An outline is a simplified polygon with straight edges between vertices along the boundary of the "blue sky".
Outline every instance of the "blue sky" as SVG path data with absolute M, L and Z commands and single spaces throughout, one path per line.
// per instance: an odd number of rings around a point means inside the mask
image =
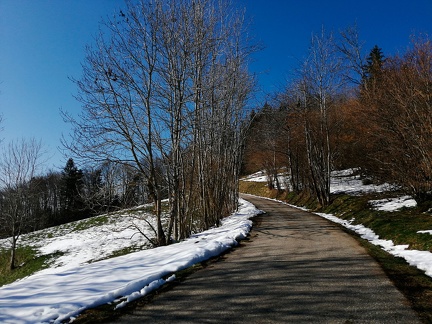
M 33 137 L 42 141 L 48 150 L 50 159 L 47 164 L 50 168 L 62 168 L 67 160 L 58 151 L 61 135 L 69 132 L 68 125 L 64 124 L 59 113 L 60 108 L 73 113 L 79 113 L 80 105 L 73 97 L 77 88 L 68 77 L 80 78 L 85 45 L 92 42 L 101 18 L 111 15 L 124 5 L 122 0 L 0 0 L 0 111 L 4 119 L 0 135 L 4 144 L 12 139 Z M 264 49 L 253 56 L 254 61 L 251 65 L 251 71 L 257 74 L 260 88 L 259 99 L 252 104 L 261 105 L 266 93 L 271 93 L 282 87 L 289 78 L 291 72 L 305 56 L 312 32 L 319 32 L 322 26 L 327 30 L 339 31 L 356 22 L 365 47 L 368 51 L 376 44 L 382 48 L 385 55 L 403 52 L 409 44 L 409 36 L 415 32 L 428 33 L 432 38 L 432 0 L 393 1 L 389 0 L 365 0 L 361 1 L 339 0 L 233 0 L 234 4 L 246 8 L 246 14 L 253 20 L 249 31 L 255 39 L 264 45 Z

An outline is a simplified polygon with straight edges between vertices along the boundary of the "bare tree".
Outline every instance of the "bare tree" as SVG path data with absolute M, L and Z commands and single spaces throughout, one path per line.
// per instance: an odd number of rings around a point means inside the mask
M 399 184 L 415 197 L 419 203 L 430 200 L 432 195 L 432 145 L 430 139 L 432 135 L 432 41 L 426 38 L 418 38 L 413 41 L 412 47 L 403 56 L 389 57 L 383 65 L 378 79 L 374 88 L 370 87 L 364 91 L 368 92 L 363 97 L 363 109 L 369 116 L 373 132 L 369 140 L 374 144 L 368 155 L 374 162 L 373 174 L 383 180 Z
M 356 24 L 353 25 L 340 32 L 341 41 L 336 44 L 336 46 L 341 55 L 341 58 L 344 66 L 343 71 L 343 76 L 345 79 L 345 81 L 358 85 L 364 80 L 365 76 L 365 59 L 363 51 L 363 43 L 360 41 L 358 29 Z
M 174 228 L 175 237 L 187 236 L 199 222 L 186 215 L 192 211 L 205 216 L 204 226 L 215 223 L 213 214 L 222 211 L 212 207 L 223 205 L 229 197 L 214 197 L 211 188 L 214 177 L 206 177 L 210 162 L 227 156 L 225 143 L 232 143 L 238 146 L 239 117 L 249 91 L 250 80 L 245 68 L 248 52 L 242 44 L 242 21 L 223 1 L 201 0 L 191 0 L 151 1 L 143 0 L 135 3 L 128 3 L 128 9 L 104 24 L 108 36 L 100 36 L 95 47 L 88 48 L 86 61 L 83 65 L 83 78 L 75 81 L 79 89 L 78 99 L 83 103 L 83 111 L 80 117 L 75 119 L 65 113 L 65 119 L 74 125 L 74 132 L 70 140 L 64 140 L 64 145 L 77 156 L 94 161 L 109 161 L 131 165 L 146 181 L 148 193 L 154 203 L 157 219 L 157 241 L 160 246 L 166 244 Z M 165 229 L 161 216 L 161 200 L 167 193 L 170 200 L 171 214 L 169 225 Z M 238 169 L 231 167 L 230 172 L 236 178 Z M 200 200 L 195 200 L 195 191 L 200 192 Z M 218 135 L 219 141 L 211 141 L 213 135 Z M 217 156 L 209 153 L 217 151 Z
M 83 104 L 83 113 L 78 120 L 65 116 L 75 127 L 75 131 L 70 142 L 64 144 L 79 157 L 103 161 L 108 160 L 132 165 L 145 177 L 150 195 L 155 205 L 155 210 L 158 220 L 158 241 L 162 246 L 166 241 L 161 222 L 161 190 L 154 159 L 158 154 L 154 139 L 158 131 L 155 120 L 155 112 L 158 108 L 155 89 L 161 85 L 157 83 L 156 71 L 158 60 L 158 47 L 156 35 L 158 28 L 158 7 L 142 1 L 136 6 L 130 3 L 127 13 L 120 12 L 120 16 L 113 21 L 106 22 L 105 26 L 111 35 L 107 40 L 101 34 L 95 48 L 88 48 L 88 54 L 83 69 L 83 76 L 81 80 L 75 80 L 80 92 L 78 98 Z
M 308 57 L 303 66 L 301 72 L 301 79 L 299 83 L 299 90 L 302 99 L 301 102 L 304 112 L 304 125 L 306 145 L 308 161 L 313 188 L 321 205 L 327 205 L 330 201 L 330 177 L 332 157 L 332 152 L 330 144 L 330 109 L 332 109 L 335 96 L 340 89 L 343 83 L 341 72 L 341 59 L 338 54 L 337 47 L 332 34 L 328 34 L 322 29 L 321 34 L 312 36 L 311 44 Z
M 305 136 L 305 123 L 306 113 L 304 101 L 306 100 L 305 95 L 301 90 L 301 83 L 294 82 L 288 85 L 284 92 L 278 95 L 277 100 L 279 103 L 284 122 L 281 128 L 281 134 L 285 142 L 285 152 L 287 164 L 286 166 L 289 173 L 288 179 L 290 189 L 297 193 L 306 190 L 310 187 L 310 169 L 308 163 Z
M 1 223 L 10 236 L 11 246 L 10 269 L 14 269 L 16 266 L 15 261 L 17 242 L 24 230 L 29 229 L 33 220 L 31 204 L 31 196 L 37 193 L 30 191 L 30 181 L 33 179 L 41 165 L 41 158 L 43 154 L 41 142 L 34 140 L 26 140 L 22 139 L 21 141 L 13 141 L 8 144 L 0 158 L 0 172 L 1 194 L 1 208 L 0 215 Z

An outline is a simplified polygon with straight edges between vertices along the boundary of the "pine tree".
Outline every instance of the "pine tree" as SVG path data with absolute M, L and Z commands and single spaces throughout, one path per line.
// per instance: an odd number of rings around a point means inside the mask
M 375 45 L 370 52 L 366 60 L 367 63 L 363 66 L 363 77 L 361 85 L 363 90 L 368 90 L 372 87 L 375 87 L 377 82 L 380 78 L 382 71 L 383 66 L 385 59 L 382 49 Z
M 83 209 L 83 205 L 80 193 L 82 189 L 83 183 L 83 172 L 77 168 L 72 158 L 70 158 L 67 162 L 65 167 L 62 172 L 62 180 L 61 197 L 63 213 L 63 217 L 66 217 L 68 221 L 80 218 L 80 213 Z

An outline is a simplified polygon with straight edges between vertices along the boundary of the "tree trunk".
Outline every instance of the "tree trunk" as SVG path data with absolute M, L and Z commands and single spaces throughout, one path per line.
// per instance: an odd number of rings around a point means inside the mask
M 14 235 L 12 235 L 11 249 L 10 260 L 10 270 L 14 270 L 16 268 L 15 261 L 16 257 L 16 253 L 17 237 Z

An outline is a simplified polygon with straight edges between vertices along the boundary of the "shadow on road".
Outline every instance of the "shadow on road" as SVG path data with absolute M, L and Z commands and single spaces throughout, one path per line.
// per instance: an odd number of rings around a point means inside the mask
M 213 263 L 208 267 L 193 274 L 173 289 L 154 298 L 152 302 L 120 318 L 116 323 L 299 323 L 419 323 L 417 316 L 411 309 L 403 295 L 392 285 L 379 266 L 358 244 L 355 240 L 328 221 L 317 216 L 276 202 L 253 197 L 246 197 L 259 208 L 267 212 L 256 219 L 249 241 L 225 256 L 222 261 Z

